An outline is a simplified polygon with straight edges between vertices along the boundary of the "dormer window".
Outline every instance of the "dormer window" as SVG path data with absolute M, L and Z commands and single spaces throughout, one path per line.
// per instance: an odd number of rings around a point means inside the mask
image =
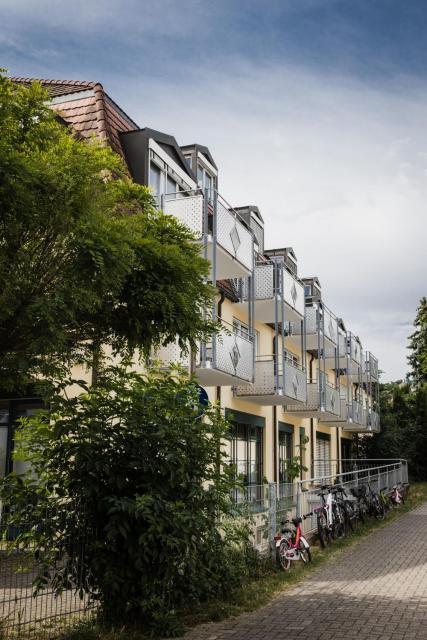
M 155 195 L 158 196 L 162 193 L 163 189 L 162 188 L 162 172 L 160 168 L 152 162 L 150 164 L 150 168 L 149 185 L 152 189 Z
M 213 188 L 213 184 L 214 180 L 213 177 L 205 168 L 201 163 L 198 163 L 197 168 L 197 178 L 198 186 L 204 190 L 208 189 L 210 195 Z

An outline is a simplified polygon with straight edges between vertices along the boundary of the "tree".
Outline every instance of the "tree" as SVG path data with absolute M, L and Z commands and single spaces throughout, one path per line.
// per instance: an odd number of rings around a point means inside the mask
M 101 603 L 104 615 L 111 624 L 138 622 L 161 633 L 171 633 L 175 628 L 174 613 L 177 608 L 230 592 L 244 581 L 247 572 L 243 551 L 247 542 L 247 530 L 234 519 L 236 506 L 230 500 L 231 489 L 235 487 L 234 470 L 226 464 L 224 452 L 219 444 L 226 437 L 230 427 L 215 407 L 201 407 L 196 384 L 185 378 L 158 371 L 145 375 L 130 372 L 124 365 L 103 370 L 98 386 L 84 387 L 79 396 L 70 399 L 63 393 L 69 383 L 65 381 L 50 398 L 50 411 L 25 420 L 18 434 L 17 455 L 32 466 L 25 477 L 11 474 L 0 483 L 0 494 L 5 506 L 11 505 L 7 523 L 21 532 L 14 544 L 35 552 L 39 563 L 38 587 L 44 587 L 49 574 L 57 591 L 73 588 L 89 594 Z
M 427 384 L 427 298 L 423 297 L 420 302 L 414 323 L 415 331 L 409 338 L 410 343 L 408 348 L 413 352 L 409 355 L 408 360 L 411 367 L 411 378 L 415 385 Z
M 203 309 L 212 304 L 213 289 L 206 283 L 208 267 L 188 230 L 174 219 L 155 210 L 149 189 L 131 182 L 120 157 L 98 143 L 80 140 L 60 122 L 48 105 L 48 96 L 36 82 L 29 88 L 16 86 L 0 73 L 0 388 L 8 389 L 77 361 L 90 359 L 94 345 L 109 344 L 115 352 L 128 352 L 138 348 L 147 353 L 153 345 L 174 340 L 177 333 L 182 345 L 193 344 L 213 326 L 204 319 Z
M 411 353 L 408 359 L 412 369 L 406 384 L 400 381 L 380 385 L 380 396 L 381 432 L 361 438 L 361 455 L 372 458 L 404 458 L 408 460 L 410 477 L 416 480 L 427 480 L 427 474 L 427 312 L 427 300 L 424 296 L 420 302 L 414 324 L 416 331 L 409 337 Z

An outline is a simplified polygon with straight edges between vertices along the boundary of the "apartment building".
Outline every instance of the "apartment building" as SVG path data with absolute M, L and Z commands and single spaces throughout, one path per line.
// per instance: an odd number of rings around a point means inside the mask
M 218 286 L 215 303 L 205 311 L 220 322 L 220 331 L 191 354 L 184 356 L 175 342 L 158 350 L 154 356 L 164 363 L 179 362 L 193 374 L 213 402 L 217 402 L 232 422 L 228 456 L 243 476 L 250 492 L 266 481 L 277 483 L 281 493 L 291 479 L 288 472 L 290 460 L 301 454 L 307 470 L 302 476 L 324 475 L 332 459 L 337 461 L 337 468 L 345 468 L 345 460 L 351 457 L 352 434 L 379 431 L 378 380 L 378 362 L 370 352 L 364 350 L 360 339 L 351 332 L 351 319 L 342 319 L 338 310 L 330 311 L 318 277 L 305 277 L 292 246 L 266 249 L 264 245 L 264 219 L 256 205 L 231 206 L 220 194 L 220 172 L 208 147 L 198 144 L 180 146 L 172 135 L 147 128 L 140 129 L 96 83 L 42 80 L 52 97 L 52 107 L 84 137 L 95 134 L 123 156 L 134 181 L 151 187 L 161 209 L 177 218 L 190 228 L 211 266 L 210 279 Z M 6 444 L 5 471 L 11 470 L 12 425 L 17 415 L 8 399 L 0 407 L 3 429 L 0 434 Z M 37 399 L 20 399 L 19 415 L 35 410 Z M 30 79 L 16 77 L 15 82 L 29 83 Z

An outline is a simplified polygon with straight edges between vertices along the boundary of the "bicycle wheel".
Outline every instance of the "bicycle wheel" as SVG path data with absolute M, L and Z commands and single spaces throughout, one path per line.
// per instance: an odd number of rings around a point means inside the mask
M 299 546 L 299 550 L 301 559 L 305 564 L 312 561 L 312 557 L 310 549 L 305 547 L 304 545 L 300 544 Z
M 367 508 L 366 503 L 362 500 L 358 502 L 358 509 L 357 514 L 359 519 L 362 524 L 366 523 L 367 517 Z
M 292 561 L 286 557 L 286 553 L 290 548 L 290 542 L 286 539 L 281 539 L 280 546 L 276 548 L 276 560 L 278 567 L 283 570 L 288 571 L 291 567 Z
M 377 496 L 374 496 L 372 500 L 373 509 L 373 513 L 374 517 L 378 520 L 383 520 L 385 517 L 385 511 L 384 507 Z
M 345 518 L 345 525 L 347 530 L 347 534 L 354 531 L 354 526 L 353 522 L 356 515 L 354 507 L 352 503 L 347 501 L 343 503 Z
M 320 544 L 321 547 L 324 548 L 330 543 L 330 534 L 329 530 L 326 516 L 324 511 L 317 511 L 317 531 Z
M 346 533 L 345 528 L 345 516 L 343 512 L 343 508 L 341 504 L 337 504 L 333 510 L 332 535 L 336 539 L 345 537 Z

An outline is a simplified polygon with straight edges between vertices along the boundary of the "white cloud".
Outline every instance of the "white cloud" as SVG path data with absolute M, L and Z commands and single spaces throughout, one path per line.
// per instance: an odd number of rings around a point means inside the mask
M 189 70 L 188 82 L 165 85 L 163 81 L 133 84 L 132 98 L 126 94 L 126 86 L 117 84 L 114 95 L 139 123 L 175 134 L 181 144 L 196 142 L 208 145 L 220 168 L 220 191 L 235 205 L 258 204 L 265 219 L 267 247 L 293 245 L 299 259 L 300 275 L 319 275 L 327 304 L 360 336 L 365 347 L 378 355 L 386 379 L 401 378 L 406 372 L 406 339 L 420 297 L 426 294 L 427 270 L 425 256 L 427 241 L 426 209 L 427 195 L 427 131 L 425 127 L 426 88 L 415 87 L 402 78 L 398 86 L 372 87 L 358 82 L 283 66 L 279 68 L 252 68 L 224 60 L 220 72 L 195 73 Z

